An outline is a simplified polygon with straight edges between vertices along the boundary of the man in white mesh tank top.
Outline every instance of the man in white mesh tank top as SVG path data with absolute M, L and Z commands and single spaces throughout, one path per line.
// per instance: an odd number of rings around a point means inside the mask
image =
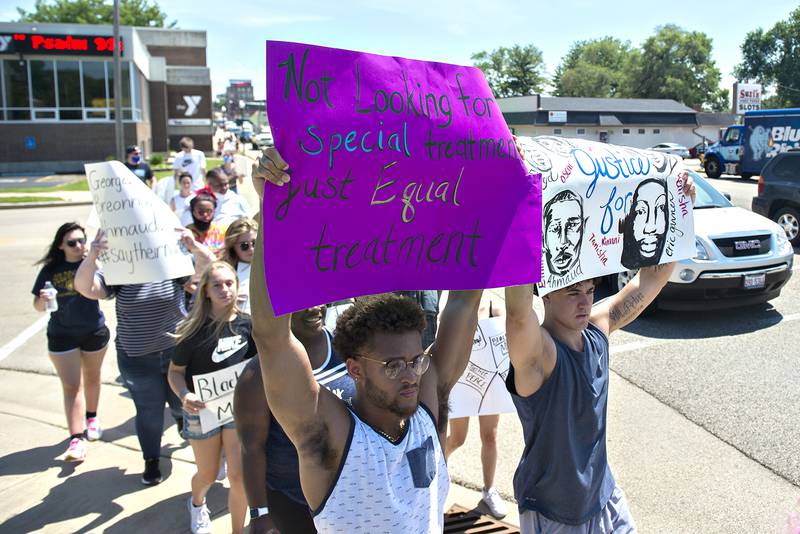
M 357 388 L 350 406 L 315 382 L 305 349 L 290 333 L 290 315 L 275 317 L 265 283 L 263 259 L 263 235 L 260 229 L 250 285 L 254 338 L 258 347 L 265 390 L 273 413 L 298 451 L 302 489 L 320 532 L 424 534 L 443 530 L 444 503 L 449 485 L 442 444 L 447 425 L 448 394 L 466 367 L 477 322 L 477 313 L 482 291 L 451 292 L 440 322 L 436 342 L 427 350 L 421 345 L 426 318 L 420 306 L 408 298 L 387 294 L 360 299 L 338 319 L 333 347 L 344 360 Z M 265 178 L 279 185 L 288 182 L 287 165 L 274 148 L 267 149 L 254 170 L 254 185 L 261 195 Z

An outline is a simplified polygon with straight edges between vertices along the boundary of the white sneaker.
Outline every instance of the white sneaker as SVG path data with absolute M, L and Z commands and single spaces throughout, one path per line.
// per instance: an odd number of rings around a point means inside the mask
M 187 502 L 187 506 L 190 512 L 190 529 L 193 534 L 211 534 L 211 524 L 209 512 L 205 502 L 201 506 L 197 507 L 193 506 L 191 495 Z
M 103 431 L 101 426 L 97 417 L 87 419 L 87 423 L 86 436 L 89 441 L 94 441 L 98 440 L 102 437 Z
M 64 454 L 62 455 L 63 461 L 74 462 L 83 462 L 86 456 L 86 448 L 84 440 L 80 438 L 73 438 Z
M 482 492 L 482 501 L 488 509 L 490 515 L 497 519 L 501 519 L 507 515 L 507 508 L 496 488 L 492 487 L 487 490 L 485 488 Z

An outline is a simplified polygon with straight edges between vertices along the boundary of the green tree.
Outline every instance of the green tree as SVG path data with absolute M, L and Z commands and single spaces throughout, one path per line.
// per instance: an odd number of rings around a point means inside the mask
M 34 10 L 29 12 L 17 7 L 20 18 L 19 22 L 62 23 L 103 24 L 113 24 L 113 4 L 103 0 L 36 0 Z M 128 26 L 167 27 L 175 27 L 176 21 L 166 24 L 166 15 L 156 3 L 150 4 L 148 0 L 120 0 L 120 24 Z
M 765 85 L 774 85 L 776 93 L 769 103 L 773 107 L 800 107 L 800 7 L 792 12 L 787 20 L 780 21 L 767 31 L 760 28 L 747 34 L 741 46 L 742 62 L 734 68 L 734 74 L 740 80 L 745 81 L 756 80 Z
M 728 91 L 720 88 L 721 74 L 711 56 L 712 48 L 712 41 L 704 32 L 689 32 L 673 24 L 669 24 L 656 29 L 656 34 L 648 38 L 642 46 L 640 54 L 636 55 L 632 63 L 630 84 L 623 96 L 643 98 L 667 98 L 676 100 L 690 106 L 700 105 L 707 109 L 718 111 L 729 109 L 728 98 Z
M 501 47 L 490 52 L 482 51 L 471 56 L 475 66 L 481 69 L 486 77 L 489 84 L 496 97 L 522 96 L 540 93 L 547 80 L 544 75 L 544 63 L 542 53 L 535 45 L 515 45 L 511 47 Z
M 594 97 L 615 97 L 624 92 L 627 82 L 627 74 L 636 51 L 632 50 L 629 42 L 624 42 L 612 37 L 574 42 L 572 46 L 556 70 L 553 80 L 555 96 Z

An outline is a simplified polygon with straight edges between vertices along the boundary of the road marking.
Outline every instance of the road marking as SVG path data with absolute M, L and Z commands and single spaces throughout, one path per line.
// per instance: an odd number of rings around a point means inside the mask
M 611 356 L 618 354 L 638 350 L 646 349 L 655 346 L 678 341 L 687 341 L 687 339 L 657 339 L 647 339 L 628 343 L 614 347 L 611 347 L 610 352 Z M 795 321 L 800 320 L 800 312 L 783 316 L 781 320 L 774 325 L 778 325 Z
M 0 361 L 2 361 L 9 356 L 16 350 L 47 325 L 50 317 L 50 314 L 45 314 L 34 323 L 21 332 L 9 342 L 2 347 L 0 347 Z

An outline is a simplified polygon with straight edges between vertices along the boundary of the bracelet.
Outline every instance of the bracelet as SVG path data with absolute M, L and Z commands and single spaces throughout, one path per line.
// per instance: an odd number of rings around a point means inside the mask
M 269 508 L 266 506 L 262 507 L 250 507 L 249 510 L 250 515 L 250 519 L 255 519 L 269 514 Z

